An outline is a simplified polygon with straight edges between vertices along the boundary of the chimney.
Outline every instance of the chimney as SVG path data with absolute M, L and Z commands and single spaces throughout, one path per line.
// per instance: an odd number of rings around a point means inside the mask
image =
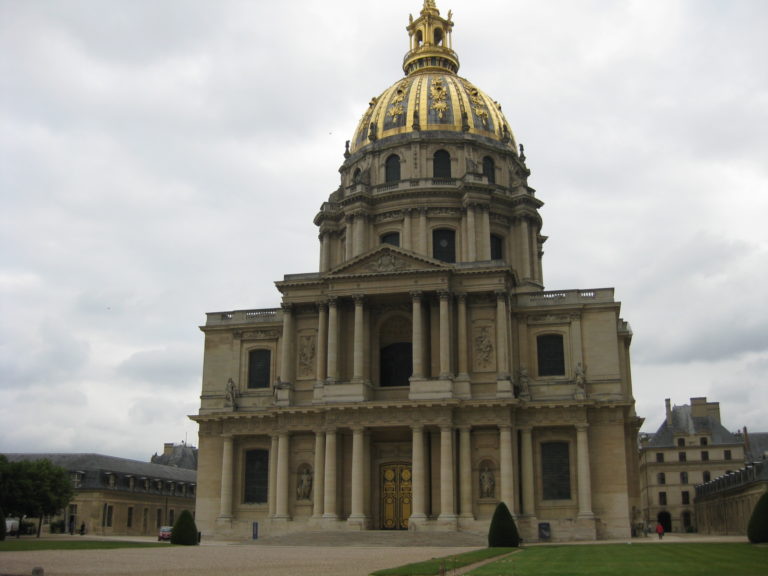
M 163 450 L 164 455 L 168 456 L 173 454 L 174 447 L 174 443 L 164 443 L 164 452 Z
M 668 427 L 672 429 L 672 415 L 671 402 L 669 398 L 667 398 L 666 400 L 665 398 L 666 416 L 666 422 Z

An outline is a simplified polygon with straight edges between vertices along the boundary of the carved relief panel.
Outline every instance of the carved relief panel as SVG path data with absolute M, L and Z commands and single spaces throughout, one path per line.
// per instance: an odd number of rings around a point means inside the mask
M 495 327 L 490 321 L 473 322 L 471 336 L 471 345 L 472 367 L 474 372 L 492 372 L 496 370 L 496 356 Z

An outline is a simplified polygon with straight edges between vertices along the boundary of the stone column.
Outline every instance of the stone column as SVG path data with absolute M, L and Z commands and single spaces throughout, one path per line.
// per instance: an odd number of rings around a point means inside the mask
M 330 236 L 328 232 L 323 232 L 319 235 L 320 245 L 320 253 L 319 272 L 326 272 L 330 267 Z
M 531 268 L 532 270 L 531 256 L 529 226 L 528 219 L 522 216 L 519 221 L 520 225 L 520 230 L 522 259 L 520 265 L 521 280 L 532 277 Z
M 588 436 L 588 424 L 581 424 L 576 426 L 577 436 L 577 473 L 579 508 L 579 517 L 593 517 L 592 507 L 590 466 Z
M 337 455 L 337 431 L 333 429 L 326 430 L 326 438 L 325 453 L 324 508 L 323 519 L 337 520 L 337 505 L 336 501 L 337 483 L 337 465 L 336 461 Z
M 289 518 L 288 509 L 289 477 L 290 437 L 287 432 L 281 432 L 278 437 L 277 476 L 275 518 L 281 518 L 285 519 Z
M 230 435 L 224 435 L 222 439 L 221 489 L 220 502 L 220 510 L 219 519 L 230 520 L 232 516 L 233 490 L 233 437 Z
M 284 303 L 282 306 L 283 318 L 283 326 L 282 335 L 280 372 L 278 376 L 283 383 L 290 383 L 294 381 L 293 360 L 292 352 L 294 348 L 294 331 L 293 312 L 291 304 Z
M 269 513 L 270 517 L 274 517 L 276 513 L 276 492 L 278 473 L 277 475 L 278 449 L 279 438 L 276 434 L 271 436 L 271 445 L 269 455 L 269 468 L 268 472 L 269 480 L 268 489 Z
M 353 428 L 352 465 L 351 508 L 351 513 L 348 519 L 348 524 L 357 525 L 364 529 L 366 520 L 365 511 L 365 469 L 364 465 L 365 461 L 365 432 L 363 427 Z
M 313 490 L 313 518 L 321 518 L 323 514 L 324 494 L 325 456 L 325 432 L 321 430 L 315 431 L 315 445 L 314 462 L 313 481 L 314 485 Z
M 475 205 L 470 205 L 466 207 L 467 213 L 467 225 L 468 247 L 468 261 L 473 262 L 477 260 L 477 236 L 475 216 Z
M 468 344 L 467 321 L 467 308 L 466 303 L 467 299 L 467 295 L 463 293 L 457 296 L 458 304 L 458 379 L 469 379 L 468 368 Z
M 362 212 L 355 213 L 354 226 L 354 240 L 353 257 L 361 254 L 365 251 L 367 242 L 366 241 L 366 225 L 367 215 Z
M 500 483 L 501 500 L 506 504 L 512 514 L 515 515 L 514 496 L 514 471 L 512 453 L 512 430 L 510 425 L 500 425 L 500 472 L 501 476 Z
M 419 252 L 425 255 L 430 256 L 428 248 L 429 248 L 429 243 L 427 235 L 428 234 L 427 225 L 427 208 L 419 208 L 419 232 L 420 248 Z
M 460 445 L 459 449 L 460 469 L 460 517 L 474 519 L 472 507 L 472 477 L 471 454 L 471 427 L 463 425 L 460 429 Z
M 324 302 L 318 303 L 318 323 L 317 346 L 317 363 L 316 367 L 317 373 L 317 381 L 321 383 L 324 382 L 327 376 L 328 346 L 328 305 Z
M 354 238 L 354 216 L 350 214 L 346 216 L 345 239 L 345 259 L 346 261 L 350 260 L 353 256 Z
M 413 371 L 412 378 L 418 380 L 424 379 L 424 352 L 423 348 L 424 344 L 423 331 L 422 304 L 422 292 L 411 292 L 412 300 L 412 367 Z
M 411 215 L 412 209 L 407 208 L 402 211 L 404 215 L 403 220 L 402 243 L 401 242 L 402 247 L 408 250 L 414 250 L 412 238 L 412 222 Z
M 425 494 L 426 480 L 424 438 L 424 430 L 422 426 L 412 426 L 412 512 L 409 523 L 413 523 L 414 520 L 423 520 L 426 518 L 425 509 Z
M 440 320 L 440 340 L 439 344 L 440 354 L 440 380 L 452 379 L 453 375 L 451 371 L 450 360 L 450 343 L 451 339 L 450 318 L 450 293 L 446 291 L 439 292 Z
M 496 322 L 497 358 L 497 380 L 509 380 L 508 352 L 509 348 L 507 339 L 508 329 L 508 318 L 506 298 L 506 291 L 500 290 L 496 292 L 497 301 Z
M 533 456 L 532 427 L 521 428 L 521 454 L 522 476 L 521 480 L 522 500 L 522 513 L 528 516 L 535 515 L 534 479 Z
M 327 368 L 328 376 L 327 380 L 330 382 L 335 382 L 339 380 L 338 367 L 338 337 L 339 333 L 338 322 L 338 300 L 335 298 L 331 298 L 328 303 L 329 307 L 328 332 Z
M 441 444 L 440 461 L 441 510 L 438 520 L 445 520 L 454 521 L 456 516 L 454 503 L 455 501 L 454 478 L 453 453 L 453 428 L 450 426 L 441 426 L 440 442 Z
M 360 383 L 364 378 L 364 345 L 365 341 L 364 332 L 364 300 L 363 296 L 359 295 L 354 297 L 355 310 L 354 315 L 353 372 L 353 380 Z
M 486 205 L 479 208 L 480 214 L 480 229 L 478 245 L 478 259 L 483 261 L 490 260 L 490 206 Z

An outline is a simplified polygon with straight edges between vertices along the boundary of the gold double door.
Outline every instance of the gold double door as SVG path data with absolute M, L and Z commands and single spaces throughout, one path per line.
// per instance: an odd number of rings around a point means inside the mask
M 407 530 L 409 518 L 412 511 L 412 476 L 410 463 L 392 463 L 382 465 L 380 474 L 382 489 L 382 529 L 391 530 Z

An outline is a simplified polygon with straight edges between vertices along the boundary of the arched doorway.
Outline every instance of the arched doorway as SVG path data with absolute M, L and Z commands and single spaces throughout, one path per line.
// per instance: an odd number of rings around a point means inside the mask
M 660 523 L 664 529 L 665 532 L 671 532 L 672 528 L 671 520 L 671 516 L 669 512 L 659 512 L 657 518 L 658 523 Z
M 409 318 L 401 315 L 397 315 L 389 318 L 381 325 L 379 335 L 379 386 L 384 387 L 392 387 L 409 386 L 412 369 L 412 362 L 411 323 Z

